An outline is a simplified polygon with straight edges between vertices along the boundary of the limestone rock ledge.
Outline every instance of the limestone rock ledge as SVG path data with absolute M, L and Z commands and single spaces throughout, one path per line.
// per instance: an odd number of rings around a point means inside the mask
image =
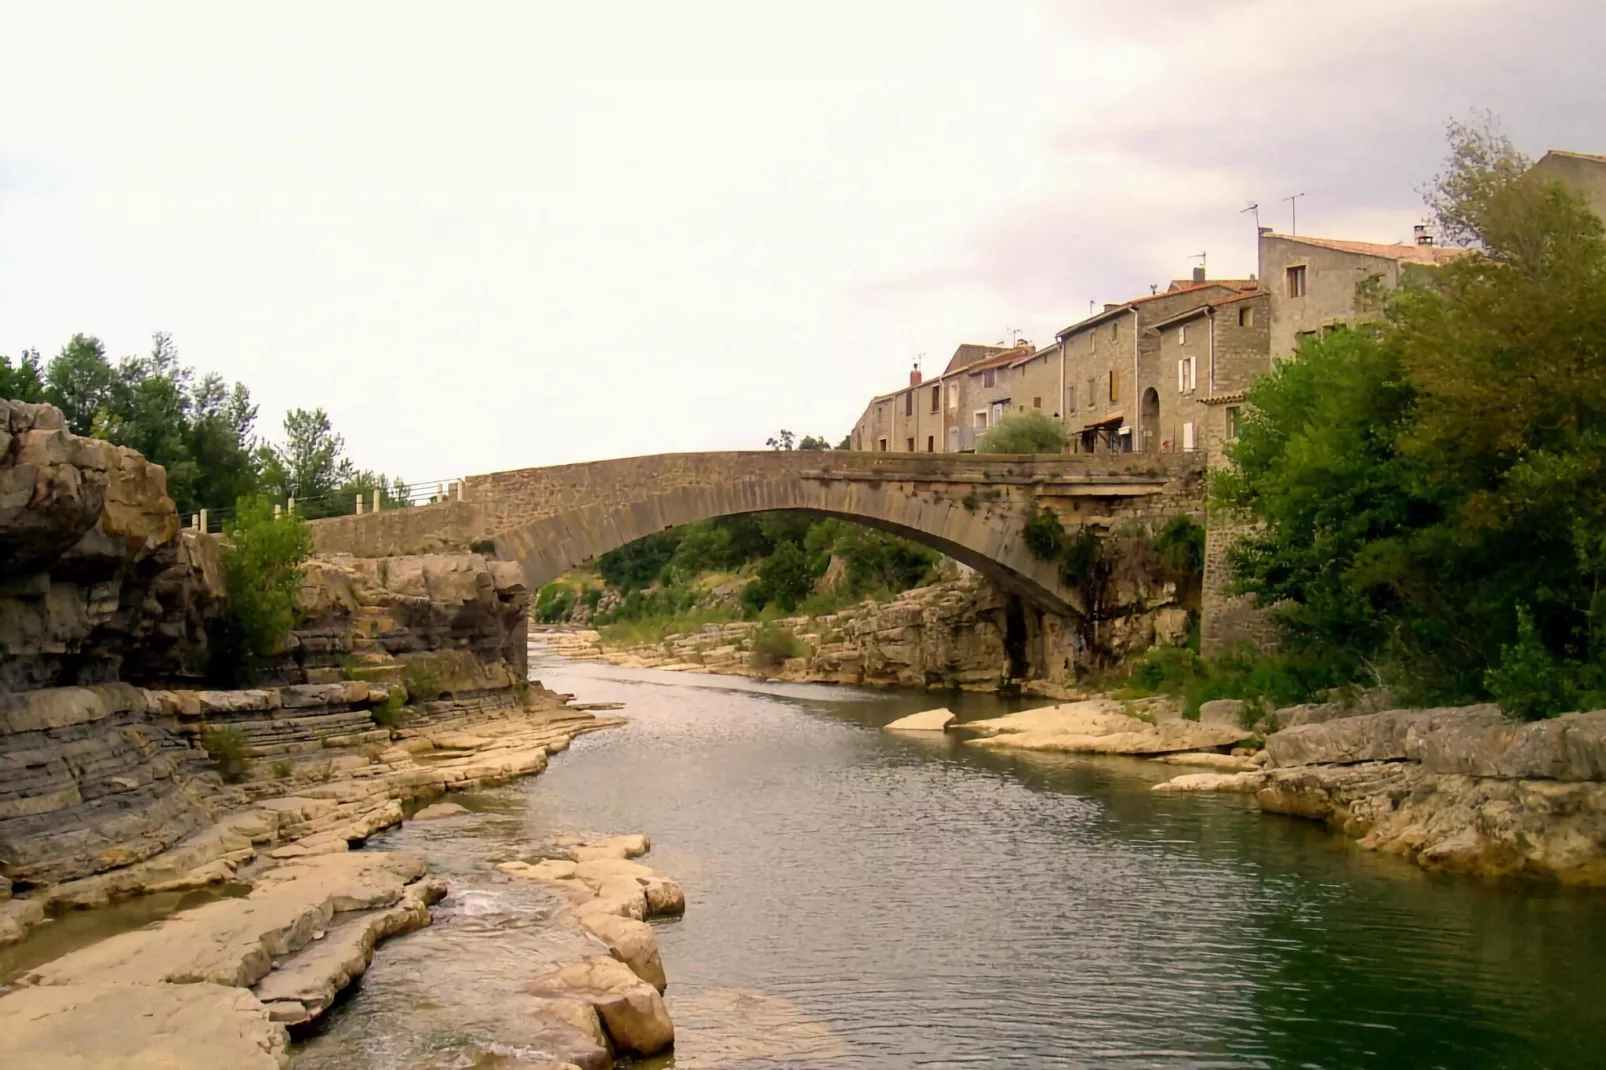
M 1266 740 L 1267 769 L 1224 776 L 1194 773 L 1155 787 L 1167 791 L 1235 791 L 1253 794 L 1263 810 L 1318 821 L 1358 842 L 1361 847 L 1409 858 L 1424 868 L 1498 877 L 1532 877 L 1579 885 L 1606 886 L 1606 711 L 1574 714 L 1524 725 L 1506 720 L 1491 706 L 1456 709 L 1396 710 L 1305 725 L 1273 734 Z
M 673 1046 L 674 1028 L 661 994 L 668 984 L 650 918 L 679 915 L 685 911 L 685 897 L 679 885 L 634 860 L 650 848 L 645 836 L 636 835 L 560 845 L 539 852 L 547 856 L 502 863 L 498 868 L 515 877 L 542 882 L 560 891 L 569 903 L 564 919 L 587 932 L 609 952 L 560 967 L 537 979 L 527 991 L 541 999 L 540 1013 L 572 1023 L 574 1000 L 590 1008 L 615 1050 L 645 1057 Z
M 423 858 L 404 853 L 361 852 L 317 857 L 289 863 L 264 874 L 246 897 L 221 899 L 139 930 L 123 933 L 68 954 L 23 975 L 18 992 L 0 1001 L 0 1060 L 10 1065 L 113 1065 L 134 1056 L 139 1065 L 195 1067 L 288 1065 L 286 1025 L 303 1024 L 324 1013 L 335 994 L 362 974 L 378 940 L 430 924 L 429 906 L 445 893 L 444 883 L 426 878 Z M 31 1052 L 49 1055 L 39 1061 L 16 1061 Z M 82 1064 L 63 1058 L 66 1052 L 81 1054 Z
M 1230 746 L 1251 737 L 1251 732 L 1234 726 L 1205 724 L 1182 720 L 1147 721 L 1128 714 L 1123 703 L 1107 699 L 1095 699 L 1023 711 L 1001 717 L 954 725 L 954 730 L 978 734 L 980 738 L 967 740 L 967 745 L 990 748 L 1079 753 L 1150 755 L 1205 751 Z

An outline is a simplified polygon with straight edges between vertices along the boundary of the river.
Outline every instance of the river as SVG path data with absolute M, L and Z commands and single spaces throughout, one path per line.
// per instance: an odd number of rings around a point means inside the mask
M 1240 796 L 1151 795 L 1149 785 L 1177 771 L 1132 760 L 998 755 L 947 738 L 899 738 L 878 730 L 891 719 L 945 702 L 945 696 L 778 684 L 536 658 L 532 675 L 582 701 L 624 701 L 628 726 L 581 738 L 539 778 L 455 798 L 477 813 L 448 821 L 411 823 L 376 837 L 371 846 L 421 849 L 454 886 L 432 927 L 385 944 L 359 990 L 299 1052 L 297 1070 L 520 1066 L 540 1045 L 523 1031 L 520 992 L 564 939 L 539 923 L 553 901 L 542 887 L 501 876 L 491 863 L 550 835 L 647 831 L 655 845 L 644 861 L 686 887 L 687 916 L 657 926 L 678 1038 L 676 1055 L 649 1063 L 658 1068 L 1152 1067 L 1601 1067 L 1606 1055 L 1606 895 L 1427 875 L 1407 863 L 1360 851 L 1309 823 L 1261 814 Z M 968 695 L 955 700 L 962 720 L 1004 711 L 1001 699 Z

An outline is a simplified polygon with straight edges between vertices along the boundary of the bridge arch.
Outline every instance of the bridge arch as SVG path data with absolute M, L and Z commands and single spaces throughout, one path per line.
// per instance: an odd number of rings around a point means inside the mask
M 978 570 L 1003 589 L 1017 593 L 1039 607 L 1060 614 L 1080 614 L 1079 596 L 1061 586 L 1056 564 L 1039 560 L 1024 548 L 1024 518 L 1000 515 L 1001 511 L 916 490 L 901 483 L 760 478 L 709 485 L 688 485 L 614 504 L 592 503 L 537 519 L 496 536 L 497 557 L 519 561 L 532 590 L 552 581 L 571 567 L 652 534 L 695 521 L 763 511 L 795 511 L 852 521 L 918 542 Z
M 698 520 L 763 511 L 797 511 L 855 521 L 928 545 L 974 568 L 1039 609 L 1062 615 L 1086 616 L 1080 591 L 1060 584 L 1057 562 L 1039 560 L 1025 545 L 1025 524 L 1041 508 L 1050 508 L 1068 529 L 1087 526 L 1106 532 L 1134 522 L 1156 525 L 1181 512 L 1203 519 L 1204 457 L 1200 454 L 994 455 L 827 451 L 768 451 L 658 455 L 498 472 L 466 478 L 447 502 L 312 522 L 314 544 L 320 552 L 376 557 L 492 547 L 500 559 L 518 561 L 531 588 L 542 586 L 577 564 L 651 534 Z

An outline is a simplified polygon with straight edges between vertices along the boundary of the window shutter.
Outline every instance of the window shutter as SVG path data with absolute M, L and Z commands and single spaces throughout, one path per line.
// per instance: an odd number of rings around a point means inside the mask
M 1186 366 L 1187 362 L 1186 358 L 1178 359 L 1177 366 L 1177 389 L 1179 393 L 1186 391 Z

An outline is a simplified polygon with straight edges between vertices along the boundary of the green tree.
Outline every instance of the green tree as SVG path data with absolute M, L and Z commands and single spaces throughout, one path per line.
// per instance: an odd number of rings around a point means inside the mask
M 234 519 L 228 524 L 221 552 L 228 597 L 227 611 L 213 632 L 213 675 L 224 680 L 240 682 L 252 680 L 262 658 L 276 652 L 294 625 L 294 598 L 303 574 L 301 566 L 311 553 L 311 534 L 302 518 L 288 513 L 275 519 L 269 501 L 263 496 L 240 499 Z
M 798 442 L 797 449 L 801 451 L 826 451 L 831 449 L 829 442 L 822 437 L 806 435 Z
M 772 555 L 761 565 L 756 583 L 764 597 L 764 604 L 774 603 L 784 612 L 792 612 L 811 590 L 814 578 L 805 552 L 798 543 L 788 541 L 779 544 Z
M 284 443 L 272 450 L 271 477 L 280 495 L 298 499 L 298 512 L 313 518 L 341 513 L 336 492 L 353 474 L 353 466 L 345 455 L 344 437 L 335 432 L 327 414 L 322 408 L 309 410 L 295 409 L 287 413 L 283 421 Z
M 1063 452 L 1068 444 L 1066 432 L 1059 422 L 1038 410 L 1027 410 L 1007 414 L 997 424 L 978 439 L 976 447 L 978 453 L 1009 453 L 1030 454 Z
M 0 356 L 0 398 L 28 402 L 38 402 L 46 400 L 46 388 L 38 350 L 24 350 L 15 366 L 9 357 Z
M 105 404 L 112 387 L 115 372 L 106 358 L 102 343 L 97 338 L 76 333 L 69 342 L 50 362 L 46 372 L 46 399 L 62 411 L 70 430 L 77 435 L 91 435 L 97 411 Z
M 1380 328 L 1347 332 L 1307 346 L 1249 391 L 1253 414 L 1228 452 L 1232 468 L 1212 482 L 1217 498 L 1264 525 L 1230 555 L 1242 587 L 1278 614 L 1289 645 L 1345 659 L 1356 672 L 1386 671 L 1423 697 L 1448 700 L 1532 691 L 1550 677 L 1538 667 L 1553 662 L 1568 694 L 1584 696 L 1602 685 L 1601 647 L 1606 517 L 1606 244 L 1600 220 L 1564 188 L 1522 170 L 1523 161 L 1487 129 L 1453 124 L 1450 166 L 1428 194 L 1441 224 L 1478 249 L 1405 287 L 1390 303 Z M 1554 711 L 1554 688 L 1535 701 L 1513 701 L 1514 712 Z

